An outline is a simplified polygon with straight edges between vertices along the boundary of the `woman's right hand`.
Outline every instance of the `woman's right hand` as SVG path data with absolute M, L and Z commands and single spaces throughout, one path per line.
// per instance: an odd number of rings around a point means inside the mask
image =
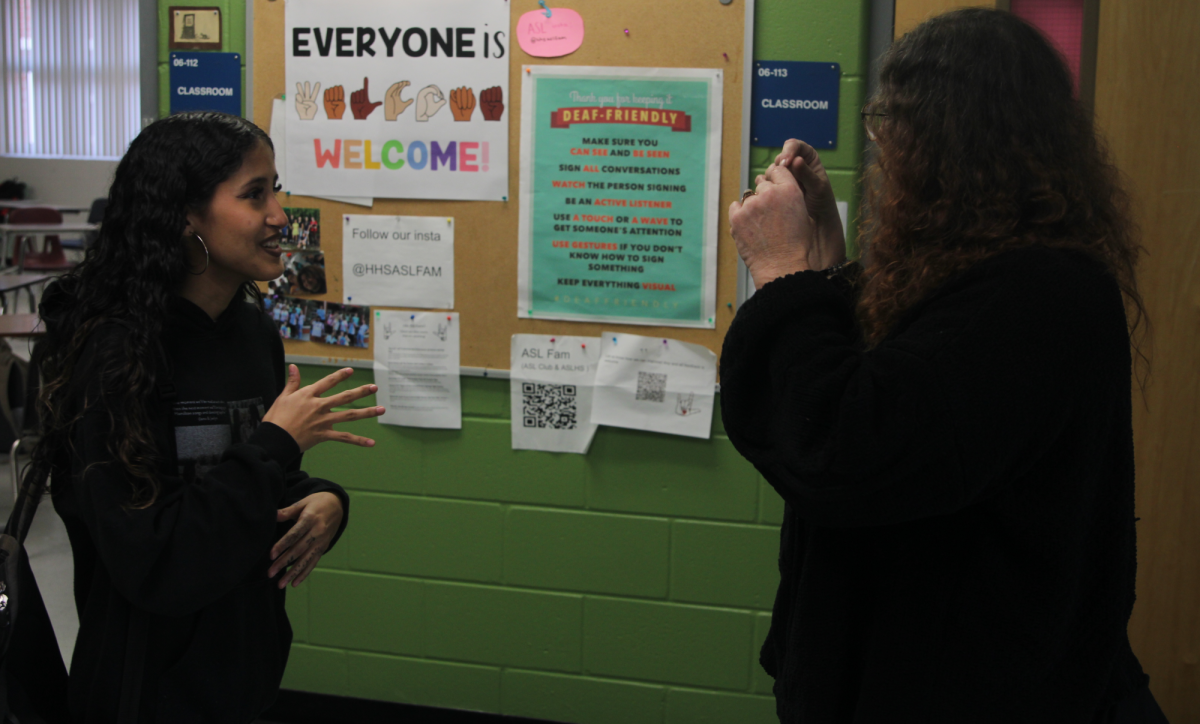
M 377 385 L 366 385 L 325 398 L 320 396 L 352 375 L 353 369 L 346 368 L 333 373 L 311 385 L 301 388 L 299 369 L 294 365 L 289 365 L 287 382 L 284 389 L 263 418 L 263 422 L 271 422 L 289 433 L 303 452 L 324 441 L 331 440 L 369 447 L 374 446 L 374 440 L 333 429 L 333 424 L 379 416 L 384 413 L 384 408 L 379 406 L 336 412 L 332 410 L 377 392 Z
M 774 164 L 788 169 L 803 190 L 805 203 L 818 246 L 829 250 L 831 256 L 837 256 L 836 250 L 845 248 L 845 236 L 832 187 L 817 151 L 810 145 L 798 139 L 789 139 L 784 145 L 781 153 L 777 155 Z M 840 262 L 844 257 L 844 252 L 833 263 Z M 763 176 L 759 176 L 755 184 L 761 183 Z

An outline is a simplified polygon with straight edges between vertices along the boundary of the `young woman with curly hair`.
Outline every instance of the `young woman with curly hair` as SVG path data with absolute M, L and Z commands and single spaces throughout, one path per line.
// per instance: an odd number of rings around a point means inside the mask
M 302 389 L 295 366 L 286 368 L 280 338 L 264 312 L 255 282 L 277 278 L 283 269 L 278 232 L 288 220 L 278 202 L 273 147 L 264 132 L 243 119 L 219 113 L 185 113 L 154 122 L 134 140 L 116 171 L 98 240 L 80 267 L 48 287 L 40 309 L 48 331 L 34 355 L 45 385 L 39 403 L 43 430 L 26 484 L 37 487 L 51 475 L 53 504 L 65 523 L 74 552 L 76 601 L 80 626 L 71 664 L 69 706 L 78 722 L 251 722 L 272 702 L 283 673 L 292 635 L 283 604 L 286 584 L 298 585 L 346 527 L 348 498 L 339 485 L 307 476 L 299 467 L 302 452 L 327 439 L 370 447 L 373 441 L 332 429 L 333 423 L 378 416 L 380 407 L 332 411 L 374 392 L 374 385 L 320 397 L 350 375 L 345 369 Z
M 761 662 L 772 677 L 781 722 L 1055 723 L 1164 722 L 1125 632 L 1134 601 L 1135 539 L 1131 374 L 1142 305 L 1133 275 L 1139 252 L 1125 197 L 1062 59 L 1036 30 L 1008 13 L 972 8 L 933 18 L 898 41 L 883 60 L 879 93 L 863 112 L 878 153 L 865 177 L 864 263 L 846 265 L 843 235 L 830 186 L 815 150 L 791 140 L 754 190 L 729 210 L 733 235 L 758 291 L 739 312 L 725 340 L 721 364 L 723 417 L 729 437 L 786 501 L 780 556 L 781 581 Z

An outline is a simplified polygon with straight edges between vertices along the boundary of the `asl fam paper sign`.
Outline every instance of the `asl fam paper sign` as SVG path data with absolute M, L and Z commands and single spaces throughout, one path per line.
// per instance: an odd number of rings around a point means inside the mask
M 702 346 L 671 339 L 605 332 L 602 339 L 601 357 L 596 376 L 592 415 L 592 423 L 708 439 L 710 437 L 715 395 L 716 355 Z
M 510 376 L 512 448 L 555 452 L 586 453 L 598 427 L 591 420 L 593 386 L 600 353 L 600 338 L 589 337 L 517 334 L 512 337 L 510 359 Z
M 425 199 L 502 200 L 508 195 L 509 24 L 511 3 L 506 0 L 440 0 L 436 2 L 384 2 L 380 0 L 287 0 L 285 18 L 285 64 L 287 95 L 287 160 L 289 191 L 296 194 Z
M 386 216 L 382 215 L 343 215 L 343 290 L 345 304 L 450 309 L 454 307 L 454 220 L 446 217 Z

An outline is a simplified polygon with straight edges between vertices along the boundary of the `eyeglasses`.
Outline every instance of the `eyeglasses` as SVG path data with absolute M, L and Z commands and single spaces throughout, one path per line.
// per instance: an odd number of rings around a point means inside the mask
M 872 104 L 869 104 L 861 110 L 861 116 L 868 138 L 873 142 L 877 140 L 877 134 L 880 130 L 883 124 L 883 119 L 889 117 L 890 114 L 882 112 L 875 111 Z

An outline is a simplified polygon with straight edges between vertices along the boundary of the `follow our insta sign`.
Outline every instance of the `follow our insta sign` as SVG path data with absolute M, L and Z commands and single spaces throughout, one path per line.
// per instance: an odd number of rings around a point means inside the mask
M 286 8 L 287 162 L 289 191 L 297 194 L 396 198 L 504 201 L 508 195 L 508 91 L 510 3 L 505 0 L 442 0 L 437 3 L 382 3 L 375 0 L 288 0 Z

